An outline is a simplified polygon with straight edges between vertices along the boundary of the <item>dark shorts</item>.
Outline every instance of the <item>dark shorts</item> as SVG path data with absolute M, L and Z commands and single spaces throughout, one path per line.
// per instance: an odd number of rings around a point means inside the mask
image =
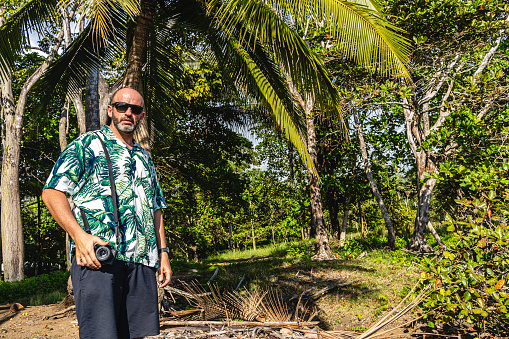
M 155 275 L 156 269 L 140 264 L 116 260 L 112 266 L 104 265 L 98 270 L 93 270 L 76 264 L 75 258 L 72 259 L 71 276 L 73 286 L 80 337 L 82 339 L 113 339 L 136 338 L 140 337 L 158 335 L 159 329 L 157 285 Z

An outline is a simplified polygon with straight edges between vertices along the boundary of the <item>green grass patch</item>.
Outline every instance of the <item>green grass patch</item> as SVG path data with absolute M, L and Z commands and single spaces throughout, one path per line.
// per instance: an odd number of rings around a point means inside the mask
M 42 304 L 47 300 L 63 299 L 67 293 L 67 283 L 69 276 L 69 272 L 54 271 L 54 272 L 24 279 L 20 281 L 10 282 L 0 281 L 0 303 L 13 302 L 18 302 L 33 305 L 32 302 Z
M 49 293 L 38 294 L 30 296 L 27 301 L 28 301 L 28 305 L 33 306 L 43 305 L 54 304 L 63 300 L 67 295 L 67 291 L 61 290 L 57 290 Z M 23 304 L 23 300 L 21 300 L 22 305 Z

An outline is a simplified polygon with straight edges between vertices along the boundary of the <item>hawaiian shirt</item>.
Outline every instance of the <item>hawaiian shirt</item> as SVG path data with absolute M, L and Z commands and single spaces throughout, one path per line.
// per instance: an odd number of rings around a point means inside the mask
M 90 132 L 80 136 L 67 146 L 55 164 L 44 188 L 52 188 L 69 194 L 72 198 L 75 206 L 73 212 L 79 224 L 85 229 L 80 210 L 84 211 L 87 218 L 91 233 L 110 243 L 118 251 L 117 260 L 140 263 L 152 267 L 158 267 L 158 255 L 154 225 L 154 212 L 166 206 L 150 154 L 135 143 L 131 150 L 116 137 L 109 127 L 105 126 L 97 131 L 106 146 L 112 163 L 117 195 L 120 226 L 120 244 L 117 244 L 108 166 L 104 151 L 97 134 Z M 71 239 L 71 252 L 75 246 Z

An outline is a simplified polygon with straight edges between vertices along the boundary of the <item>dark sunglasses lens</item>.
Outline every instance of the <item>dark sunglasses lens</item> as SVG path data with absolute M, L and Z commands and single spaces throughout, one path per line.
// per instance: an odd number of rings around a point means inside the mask
M 137 115 L 142 113 L 143 108 L 140 106 L 134 105 L 130 105 L 132 113 Z
M 125 113 L 129 107 L 130 109 L 131 107 L 131 112 L 134 114 L 141 114 L 143 110 L 143 109 L 141 106 L 133 105 L 122 102 L 117 102 L 119 103 L 115 103 L 114 105 L 118 112 L 123 113 Z
M 114 104 L 114 105 L 118 112 L 122 113 L 126 112 L 129 106 L 127 103 L 119 102 L 117 103 Z

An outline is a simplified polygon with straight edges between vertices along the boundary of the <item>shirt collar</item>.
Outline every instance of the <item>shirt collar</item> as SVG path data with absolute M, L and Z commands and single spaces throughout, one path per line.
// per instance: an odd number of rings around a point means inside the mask
M 116 143 L 125 147 L 127 147 L 127 145 L 126 145 L 120 140 L 118 138 L 111 130 L 108 125 L 104 125 L 101 129 L 101 131 L 105 138 L 110 141 L 115 141 Z M 141 148 L 136 142 L 133 137 L 133 145 L 132 150 L 136 150 L 139 148 Z

